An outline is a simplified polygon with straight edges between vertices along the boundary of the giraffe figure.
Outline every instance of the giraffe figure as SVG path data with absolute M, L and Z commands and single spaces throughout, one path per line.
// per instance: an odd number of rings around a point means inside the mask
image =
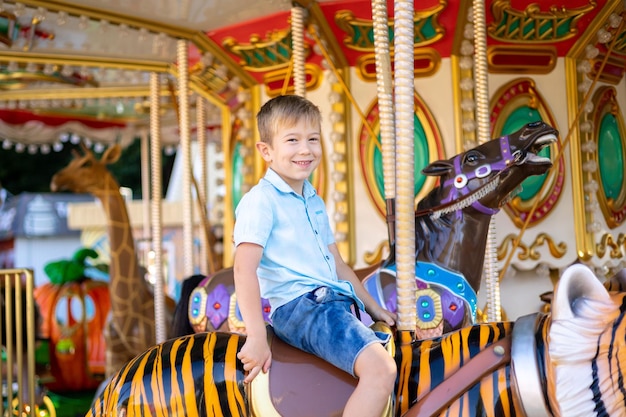
M 100 160 L 96 159 L 92 152 L 85 148 L 83 156 L 76 152 L 73 159 L 68 165 L 53 176 L 50 187 L 52 191 L 68 191 L 80 193 L 90 193 L 100 200 L 107 218 L 111 254 L 110 269 L 110 283 L 111 311 L 105 327 L 105 338 L 107 346 L 105 373 L 108 378 L 128 361 L 156 343 L 156 335 L 154 309 L 154 296 L 151 288 L 140 272 L 132 231 L 125 202 L 119 191 L 119 185 L 108 170 L 106 166 L 117 161 L 121 154 L 121 149 L 118 144 L 107 149 Z M 170 298 L 168 307 L 170 316 L 166 319 L 171 322 L 173 311 L 173 303 Z

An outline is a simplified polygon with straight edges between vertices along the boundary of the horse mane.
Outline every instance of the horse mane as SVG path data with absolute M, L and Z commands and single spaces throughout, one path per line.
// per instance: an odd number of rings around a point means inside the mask
M 611 353 L 612 346 L 608 343 L 601 343 L 602 333 L 611 332 L 611 323 L 615 321 L 622 312 L 612 299 L 597 299 L 586 297 L 579 297 L 572 306 L 573 318 L 552 320 L 549 336 L 549 349 L 550 361 L 554 368 L 554 384 L 556 388 L 556 397 L 553 401 L 560 406 L 561 415 L 596 415 L 595 409 L 600 399 L 595 399 L 590 388 L 597 384 L 599 393 L 607 393 L 616 391 L 610 376 L 611 372 L 599 372 L 596 376 L 602 376 L 602 380 L 594 382 L 594 374 L 592 370 L 593 363 L 600 358 L 600 367 L 604 359 L 618 352 Z M 603 403 L 607 410 L 620 410 L 624 404 L 618 404 L 618 396 L 610 395 L 607 397 L 613 399 L 613 403 Z M 626 358 L 611 361 L 619 364 L 626 362 Z M 619 355 L 626 356 L 626 352 L 622 349 Z M 609 415 L 616 415 L 609 411 Z

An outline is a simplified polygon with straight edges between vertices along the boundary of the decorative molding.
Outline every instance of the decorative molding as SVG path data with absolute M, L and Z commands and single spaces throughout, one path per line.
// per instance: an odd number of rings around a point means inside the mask
M 356 18 L 351 10 L 340 10 L 335 15 L 335 21 L 337 25 L 346 35 L 343 42 L 347 48 L 358 51 L 374 51 L 373 21 L 369 19 Z M 414 21 L 414 42 L 416 47 L 421 47 L 433 44 L 442 38 L 445 33 L 445 29 L 439 24 L 438 19 L 440 15 L 447 6 L 447 0 L 439 0 L 439 4 L 426 10 L 415 10 Z M 391 40 L 393 36 L 393 20 L 389 20 L 388 23 Z M 389 46 L 393 49 L 393 43 Z
M 519 241 L 518 248 L 519 252 L 518 259 L 522 261 L 531 260 L 536 261 L 540 259 L 541 255 L 537 249 L 545 244 L 553 258 L 561 258 L 567 253 L 568 245 L 564 242 L 556 243 L 554 239 L 546 233 L 539 233 L 529 245 Z M 513 246 L 518 237 L 514 234 L 508 234 L 503 240 L 497 250 L 497 255 L 499 262 L 505 259 L 509 250 L 509 245 Z
M 489 46 L 487 58 L 489 67 L 489 72 L 494 73 L 536 74 L 546 74 L 551 72 L 556 66 L 558 56 L 556 47 L 552 46 L 528 46 L 524 45 L 508 46 L 498 46 Z
M 506 42 L 519 43 L 551 43 L 570 39 L 578 34 L 577 22 L 586 14 L 596 8 L 597 4 L 595 0 L 590 0 L 588 5 L 577 8 L 571 8 L 552 6 L 548 12 L 541 11 L 539 5 L 535 3 L 531 4 L 524 10 L 518 10 L 512 7 L 510 0 L 495 0 L 491 7 L 494 20 L 488 27 L 488 34 L 494 39 Z
M 441 56 L 437 50 L 432 48 L 415 48 L 414 53 L 414 77 L 416 78 L 432 76 L 437 73 L 441 64 Z M 376 70 L 375 53 L 361 55 L 357 60 L 356 65 L 356 71 L 359 78 L 366 82 L 376 82 Z M 389 55 L 392 63 L 394 59 L 394 54 L 392 50 Z
M 606 233 L 601 236 L 600 241 L 596 245 L 596 252 L 598 257 L 602 258 L 606 253 L 609 249 L 609 255 L 611 259 L 620 259 L 624 257 L 624 251 L 626 248 L 625 244 L 626 242 L 626 236 L 621 232 L 615 240 L 610 233 Z

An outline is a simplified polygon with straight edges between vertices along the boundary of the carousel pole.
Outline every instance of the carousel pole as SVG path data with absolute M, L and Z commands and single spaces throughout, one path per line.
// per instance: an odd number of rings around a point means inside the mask
M 485 5 L 483 0 L 473 0 L 473 20 L 475 53 L 474 58 L 477 135 L 478 143 L 484 143 L 490 140 L 491 132 L 489 118 L 488 66 L 487 65 L 487 38 Z M 492 215 L 489 227 L 484 265 L 487 299 L 487 318 L 489 322 L 501 321 L 501 306 L 499 286 L 499 276 L 497 268 L 497 248 L 495 224 L 495 217 Z
M 161 149 L 160 93 L 159 73 L 153 72 L 150 75 L 150 135 L 151 175 L 151 215 L 152 239 L 151 248 L 154 254 L 152 264 L 155 268 L 151 271 L 154 281 L 155 336 L 157 344 L 166 340 L 165 317 L 165 293 L 163 285 L 162 228 L 162 194 Z M 150 196 L 144 195 L 144 200 Z
M 393 249 L 395 242 L 395 199 L 396 195 L 395 172 L 395 143 L 393 93 L 391 72 L 387 0 L 372 0 L 372 11 L 376 69 L 378 102 L 379 112 L 383 175 L 389 247 Z
M 294 84 L 294 94 L 302 97 L 306 97 L 305 49 L 304 51 L 304 28 L 305 12 L 304 8 L 294 5 L 291 9 L 291 22 L 292 44 L 293 51 L 292 52 Z
M 410 334 L 415 332 L 417 320 L 416 307 L 415 258 L 415 214 L 414 191 L 414 6 L 413 1 L 394 0 L 394 45 L 396 125 L 395 131 L 396 143 L 396 184 L 397 188 L 396 205 L 396 225 L 395 229 L 396 241 L 397 283 L 397 327 L 399 331 Z
M 193 223 L 191 182 L 191 151 L 189 103 L 188 54 L 188 45 L 186 40 L 179 40 L 177 44 L 178 80 L 179 116 L 179 122 L 181 142 L 181 151 L 183 171 L 182 182 L 183 191 L 182 198 L 183 224 L 183 273 L 186 278 L 194 274 L 193 243 Z
M 200 169 L 200 179 L 197 191 L 198 195 L 198 202 L 205 206 L 200 212 L 201 214 L 205 212 L 208 213 L 207 200 L 207 184 L 208 180 L 207 167 L 207 158 L 206 141 L 207 137 L 206 126 L 206 110 L 205 101 L 202 97 L 198 96 L 196 103 L 196 136 L 198 148 Z M 204 270 L 211 274 L 216 273 L 212 260 L 212 249 L 207 233 L 201 234 L 202 247 L 203 249 L 200 253 L 201 262 L 200 264 L 204 266 Z M 203 220 L 208 223 L 208 218 Z

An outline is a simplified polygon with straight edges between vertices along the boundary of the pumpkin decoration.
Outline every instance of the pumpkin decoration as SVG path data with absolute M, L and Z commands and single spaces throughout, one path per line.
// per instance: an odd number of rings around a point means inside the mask
M 35 298 L 42 317 L 41 336 L 49 339 L 50 359 L 50 371 L 54 380 L 45 384 L 47 388 L 55 392 L 78 391 L 94 389 L 103 381 L 105 369 L 105 342 L 103 331 L 110 308 L 110 300 L 108 283 L 85 277 L 86 257 L 97 258 L 97 254 L 93 249 L 82 248 L 77 251 L 71 260 L 60 260 L 46 264 L 44 269 L 51 282 L 35 288 Z

